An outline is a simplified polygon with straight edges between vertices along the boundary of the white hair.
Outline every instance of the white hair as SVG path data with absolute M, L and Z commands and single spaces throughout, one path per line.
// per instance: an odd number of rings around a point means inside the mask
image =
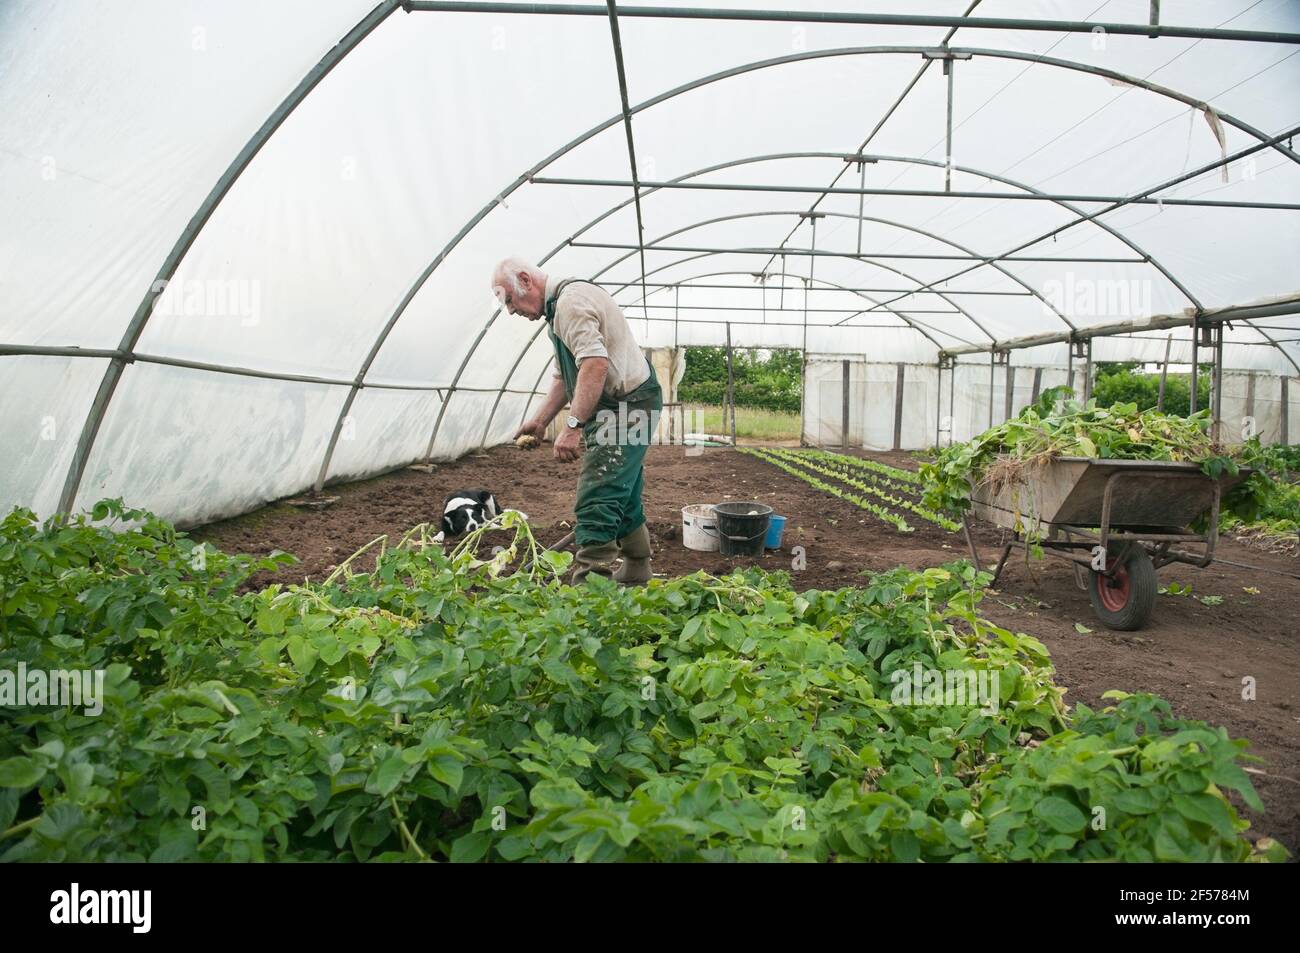
M 545 286 L 546 275 L 536 266 L 527 260 L 517 256 L 511 256 L 499 262 L 493 272 L 492 285 L 494 292 L 497 288 L 508 286 L 515 295 L 524 293 L 518 282 L 518 276 L 522 273 L 528 274 L 535 284 Z

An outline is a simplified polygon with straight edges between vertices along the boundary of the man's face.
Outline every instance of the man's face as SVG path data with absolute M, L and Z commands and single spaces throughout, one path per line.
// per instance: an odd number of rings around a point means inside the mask
M 494 290 L 503 307 L 511 314 L 521 315 L 532 321 L 541 317 L 544 310 L 544 288 L 533 281 L 527 273 L 519 273 L 517 277 L 520 291 L 516 292 L 509 282 L 497 285 Z

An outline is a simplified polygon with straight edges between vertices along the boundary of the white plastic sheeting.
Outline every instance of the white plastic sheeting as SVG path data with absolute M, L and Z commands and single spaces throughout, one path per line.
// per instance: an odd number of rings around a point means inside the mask
M 988 364 L 960 363 L 940 373 L 935 366 L 869 362 L 860 355 L 835 358 L 817 355 L 810 357 L 805 376 L 805 442 L 820 446 L 844 446 L 844 364 L 849 364 L 848 446 L 879 450 L 915 450 L 963 441 L 1007 419 L 1008 367 L 996 365 L 991 376 Z M 1069 373 L 1062 367 L 1011 366 L 1011 417 L 1034 400 L 1037 392 L 1069 383 Z M 1081 377 L 1074 384 L 1082 388 Z M 899 388 L 902 379 L 901 408 Z
M 326 479 L 350 478 L 499 441 L 517 428 L 550 355 L 537 326 L 497 312 L 485 282 L 497 258 L 521 253 L 557 273 L 609 281 L 648 348 L 734 342 L 907 364 L 909 387 L 934 379 L 940 349 L 1295 294 L 1300 218 L 1295 210 L 1132 204 L 1035 241 L 1108 204 L 899 194 L 941 191 L 1128 197 L 1288 131 L 1300 117 L 1300 57 L 1294 44 L 984 29 L 623 18 L 620 25 L 640 180 L 786 187 L 813 191 L 643 189 L 644 273 L 630 188 L 534 183 L 529 177 L 627 181 L 630 168 L 607 17 L 405 11 L 394 0 L 9 2 L 0 16 L 0 387 L 6 448 L 0 502 L 51 512 L 73 488 L 79 507 L 111 493 L 188 523 L 240 511 Z M 1157 193 L 1164 198 L 1300 203 L 1300 165 L 1283 142 Z M 1226 333 L 1225 366 L 1275 375 L 1300 373 L 1300 319 L 1290 314 L 1234 324 Z M 1287 1 L 1201 0 L 1165 8 L 1165 23 L 1250 30 L 1300 31 L 1300 7 Z M 1147 2 L 982 0 L 973 15 L 1146 23 Z M 1093 358 L 1159 357 L 1171 332 L 1177 359 L 1190 347 L 1186 329 L 1095 341 Z M 787 0 L 785 8 L 963 15 L 970 0 L 912 3 Z M 953 172 L 944 170 L 948 80 L 932 53 L 946 40 L 962 58 L 952 63 Z M 956 436 L 980 425 L 977 363 L 965 409 L 950 410 Z M 904 417 L 906 443 L 930 434 L 939 393 L 929 386 L 922 418 Z M 1064 346 L 1019 353 L 1017 361 L 1061 366 Z M 100 356 L 15 354 L 31 348 L 101 348 Z M 863 377 L 863 402 L 894 380 Z M 864 196 L 815 192 L 830 186 L 891 192 Z
M 844 369 L 848 365 L 849 394 L 847 446 L 879 450 L 929 448 L 964 441 L 1018 413 L 1043 391 L 1067 384 L 1082 393 L 1084 365 L 1075 366 L 959 363 L 940 372 L 934 366 L 870 363 L 860 355 L 837 357 L 813 355 L 806 368 L 804 397 L 805 417 L 804 441 L 815 446 L 844 446 Z M 1253 371 L 1224 372 L 1220 418 L 1220 440 L 1232 445 L 1257 436 L 1265 443 L 1294 442 L 1297 431 L 1292 422 L 1300 412 L 1300 387 L 1278 375 Z M 903 388 L 901 409 L 898 385 L 901 369 Z M 1186 375 L 1186 367 L 1170 372 Z M 1007 401 L 1008 384 L 1011 388 L 1010 405 Z

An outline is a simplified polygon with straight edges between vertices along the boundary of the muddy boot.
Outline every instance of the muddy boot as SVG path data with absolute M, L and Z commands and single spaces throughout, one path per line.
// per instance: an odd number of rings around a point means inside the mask
M 612 540 L 607 542 L 588 544 L 577 549 L 571 583 L 576 586 L 581 584 L 590 573 L 607 576 L 612 575 L 614 562 L 619 555 L 618 542 Z
M 644 585 L 652 578 L 651 561 L 652 552 L 650 538 L 646 525 L 642 524 L 639 528 L 617 541 L 623 557 L 622 566 L 613 573 L 613 578 L 618 582 L 625 585 Z

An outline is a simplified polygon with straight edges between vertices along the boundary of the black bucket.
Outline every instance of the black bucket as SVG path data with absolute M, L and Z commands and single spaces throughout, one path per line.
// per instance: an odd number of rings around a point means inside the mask
M 721 555 L 740 556 L 762 556 L 764 549 L 764 544 L 773 508 L 758 502 L 733 502 L 714 505 L 718 521 L 718 535 Z

